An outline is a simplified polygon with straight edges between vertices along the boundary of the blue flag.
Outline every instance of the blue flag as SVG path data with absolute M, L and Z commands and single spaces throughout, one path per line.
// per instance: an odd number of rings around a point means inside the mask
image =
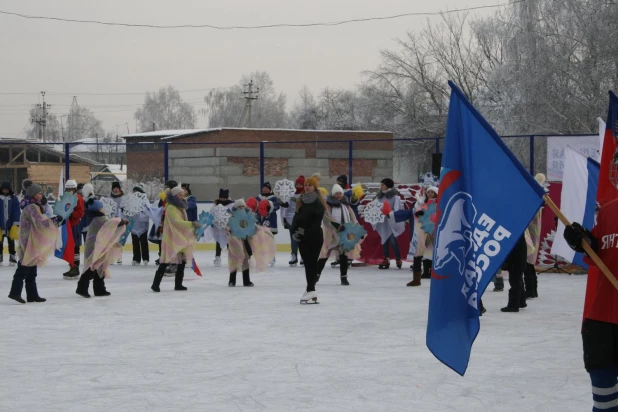
M 504 144 L 493 129 L 453 83 L 449 82 L 452 91 L 450 101 L 441 173 L 433 263 L 426 342 L 429 349 L 440 361 L 461 375 L 466 372 L 472 345 L 479 331 L 479 301 L 492 277 L 496 274 L 542 204 L 544 191 Z

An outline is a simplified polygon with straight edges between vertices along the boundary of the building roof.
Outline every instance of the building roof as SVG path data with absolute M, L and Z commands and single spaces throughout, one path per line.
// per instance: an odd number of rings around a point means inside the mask
M 64 146 L 62 143 L 48 142 L 42 142 L 32 139 L 10 138 L 0 138 L 0 150 L 4 144 L 21 145 L 31 148 L 35 148 L 45 153 L 56 155 L 63 159 L 65 158 Z M 96 165 L 99 163 L 96 162 L 73 153 L 71 153 L 69 157 L 71 161 L 92 165 Z
M 224 127 L 222 128 L 196 129 L 172 130 L 166 130 L 150 132 L 131 134 L 120 136 L 123 138 L 148 137 L 159 137 L 163 140 L 168 140 L 221 131 L 225 130 L 236 131 L 276 131 L 302 133 L 336 133 L 359 134 L 365 133 L 382 134 L 392 134 L 392 132 L 384 131 L 370 131 L 348 130 L 324 130 L 302 129 L 288 129 L 266 128 L 230 128 Z
M 98 143 L 96 138 L 87 138 L 79 140 L 70 142 L 70 153 L 90 153 L 97 152 L 97 146 L 99 147 L 99 151 L 110 152 L 110 151 L 115 152 L 122 153 L 126 152 L 126 141 L 117 142 L 105 142 L 100 139 Z

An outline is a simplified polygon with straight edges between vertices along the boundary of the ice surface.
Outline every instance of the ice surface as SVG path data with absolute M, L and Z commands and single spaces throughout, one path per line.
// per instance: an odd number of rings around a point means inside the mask
M 20 305 L 6 298 L 15 268 L 1 267 L 0 330 L 0 411 L 61 411 L 65 412 L 124 411 L 325 411 L 455 411 L 578 412 L 591 410 L 590 383 L 583 367 L 580 328 L 586 276 L 540 275 L 540 298 L 529 302 L 529 307 L 518 314 L 502 314 L 498 309 L 506 304 L 507 293 L 486 292 L 484 302 L 489 311 L 482 319 L 481 333 L 474 346 L 469 371 L 463 379 L 437 361 L 424 346 L 429 287 L 425 280 L 420 288 L 404 287 L 411 278 L 409 270 L 378 271 L 376 267 L 352 268 L 349 273 L 350 287 L 340 286 L 338 272 L 327 265 L 317 289 L 321 305 L 302 306 L 298 303 L 305 286 L 303 268 L 287 268 L 288 255 L 278 254 L 277 265 L 266 273 L 252 276 L 255 288 L 227 287 L 227 267 L 213 268 L 214 252 L 199 252 L 197 257 L 204 279 L 187 270 L 186 279 L 187 292 L 173 292 L 173 278 L 164 278 L 159 295 L 149 290 L 155 267 L 130 267 L 131 255 L 124 253 L 124 266 L 111 266 L 112 278 L 106 282 L 112 297 L 84 299 L 74 293 L 76 282 L 61 279 L 67 265 L 55 258 L 39 272 L 39 291 L 49 302 Z

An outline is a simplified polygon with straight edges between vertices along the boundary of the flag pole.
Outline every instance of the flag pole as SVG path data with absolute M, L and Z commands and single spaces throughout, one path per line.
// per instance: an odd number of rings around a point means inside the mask
M 588 243 L 582 240 L 582 246 L 588 256 L 592 259 L 595 264 L 607 278 L 618 291 L 618 280 L 613 276 L 611 272 L 598 256 L 592 249 Z M 555 204 L 551 198 L 547 195 L 544 195 L 544 199 L 546 203 L 550 208 L 556 215 L 565 226 L 571 226 L 571 223 Z

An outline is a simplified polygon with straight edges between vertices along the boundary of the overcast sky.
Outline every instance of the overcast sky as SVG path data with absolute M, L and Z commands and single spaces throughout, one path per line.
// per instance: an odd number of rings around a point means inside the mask
M 378 66 L 380 49 L 395 47 L 394 40 L 422 26 L 428 17 L 405 17 L 393 20 L 349 24 L 335 27 L 289 28 L 225 31 L 206 29 L 186 29 L 166 30 L 114 27 L 36 20 L 0 15 L 0 137 L 15 137 L 24 127 L 28 119 L 28 105 L 39 102 L 38 91 L 76 93 L 79 104 L 92 109 L 103 122 L 105 130 L 115 130 L 117 125 L 128 123 L 130 132 L 135 132 L 134 110 L 143 102 L 143 96 L 87 96 L 86 93 L 120 93 L 153 91 L 170 83 L 180 91 L 230 86 L 237 83 L 242 75 L 257 70 L 268 71 L 275 83 L 276 89 L 287 94 L 289 104 L 294 102 L 300 88 L 306 85 L 314 92 L 326 87 L 352 87 L 360 81 L 360 72 Z M 0 0 L 0 10 L 27 14 L 78 19 L 166 25 L 179 24 L 252 25 L 279 23 L 307 23 L 382 16 L 413 12 L 425 12 L 506 3 L 498 0 L 304 0 L 105 0 Z M 56 115 L 67 114 L 73 97 L 49 94 L 46 100 Z M 182 97 L 202 109 L 204 92 L 184 92 Z M 205 127 L 205 117 L 199 116 L 198 127 Z M 24 95 L 2 95 L 7 92 L 28 93 Z

